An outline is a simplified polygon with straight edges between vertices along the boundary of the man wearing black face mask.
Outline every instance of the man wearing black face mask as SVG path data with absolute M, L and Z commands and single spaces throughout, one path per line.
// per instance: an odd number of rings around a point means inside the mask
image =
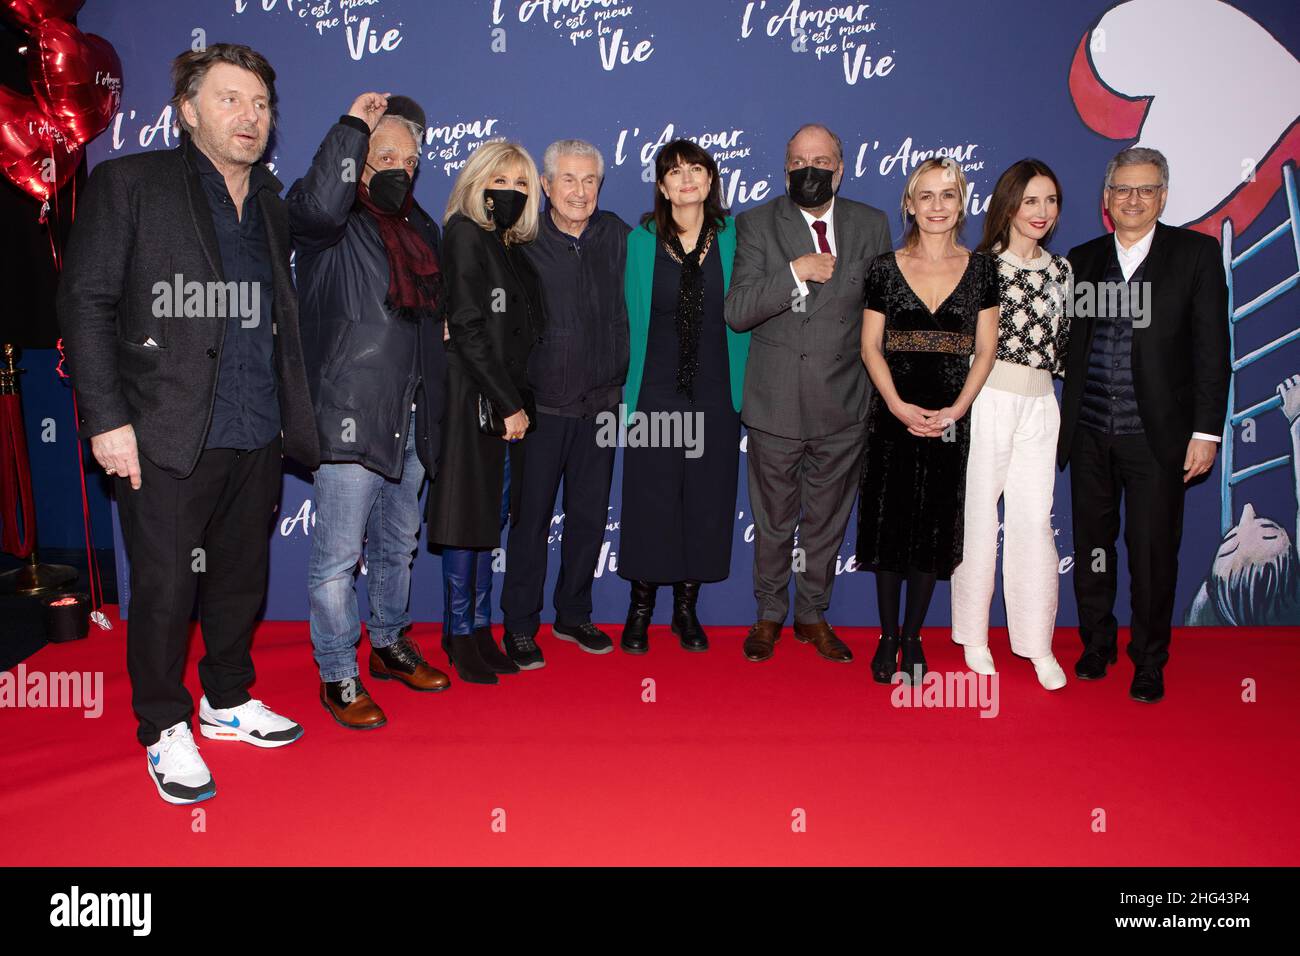
M 823 619 L 831 597 L 836 559 L 856 491 L 864 443 L 869 382 L 859 354 L 866 271 L 874 257 L 891 249 L 886 215 L 873 207 L 835 196 L 844 170 L 841 141 L 823 125 L 802 126 L 786 145 L 787 194 L 737 217 L 737 250 L 725 308 L 726 322 L 735 331 L 757 330 L 750 343 L 741 416 L 746 427 L 750 503 L 754 518 L 756 621 L 744 643 L 745 657 L 756 662 L 770 659 L 789 611 L 789 579 L 796 572 L 794 635 L 800 643 L 811 643 L 828 661 L 849 662 L 853 655 Z M 791 556 L 797 526 L 800 548 Z
M 395 679 L 420 692 L 446 689 L 448 676 L 428 665 L 415 645 L 401 634 L 409 622 L 410 570 L 420 531 L 419 493 L 426 474 L 436 467 L 445 377 L 442 291 L 438 226 L 414 201 L 412 189 L 425 127 L 424 112 L 409 98 L 366 92 L 328 132 L 308 172 L 288 193 L 304 329 L 304 347 L 323 461 L 315 477 L 315 517 L 309 573 L 311 638 L 320 675 L 322 703 L 340 725 L 354 730 L 380 727 L 387 719 L 360 681 L 356 652 L 361 632 L 353 574 L 365 551 L 369 605 L 370 676 L 381 680 Z

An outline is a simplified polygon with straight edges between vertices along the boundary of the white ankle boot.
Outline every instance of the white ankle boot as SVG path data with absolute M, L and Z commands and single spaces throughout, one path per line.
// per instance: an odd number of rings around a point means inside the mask
M 1047 690 L 1055 690 L 1065 686 L 1067 682 L 1066 675 L 1053 655 L 1050 654 L 1044 657 L 1032 659 L 1039 682 Z
M 981 646 L 963 645 L 966 665 L 969 669 L 978 674 L 989 675 L 996 673 L 992 656 L 987 645 Z

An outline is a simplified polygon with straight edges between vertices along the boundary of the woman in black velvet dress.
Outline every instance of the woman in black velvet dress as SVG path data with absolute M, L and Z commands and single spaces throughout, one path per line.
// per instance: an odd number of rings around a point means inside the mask
M 862 568 L 876 572 L 882 636 L 871 667 L 876 681 L 889 684 L 900 669 L 906 680 L 919 680 L 926 667 L 919 634 L 937 578 L 948 579 L 962 557 L 969 420 L 966 414 L 992 368 L 995 356 L 999 299 L 996 265 L 991 257 L 963 249 L 956 243 L 964 218 L 966 184 L 958 166 L 950 160 L 930 159 L 918 166 L 909 179 L 901 205 L 907 228 L 901 249 L 879 256 L 868 270 L 862 341 L 863 360 L 876 388 L 870 400 L 867 423 L 868 436 L 860 489 L 857 559 Z M 903 581 L 907 581 L 907 606 L 900 636 L 899 610 Z

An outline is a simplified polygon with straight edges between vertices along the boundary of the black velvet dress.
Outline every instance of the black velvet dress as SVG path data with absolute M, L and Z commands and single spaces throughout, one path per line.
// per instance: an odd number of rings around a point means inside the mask
M 857 560 L 863 570 L 918 571 L 947 579 L 962 560 L 966 474 L 970 429 L 969 413 L 952 425 L 951 439 L 915 437 L 889 410 L 878 392 L 873 391 L 868 409 L 866 450 L 860 484 Z M 972 253 L 963 275 L 951 295 L 932 314 L 906 282 L 892 252 L 876 257 L 866 278 L 866 308 L 885 314 L 883 350 L 897 392 L 904 401 L 931 410 L 946 408 L 957 399 L 969 372 L 979 311 L 1000 304 L 996 264 L 990 256 Z
M 724 580 L 729 574 L 735 519 L 739 457 L 740 419 L 732 404 L 724 308 L 725 289 L 719 245 L 716 238 L 702 262 L 704 301 L 692 402 L 676 388 L 678 361 L 677 308 L 681 267 L 659 242 L 654 265 L 651 309 L 643 377 L 636 403 L 636 414 L 679 413 L 683 427 L 687 416 L 696 413 L 690 434 L 696 449 L 677 447 L 632 447 L 631 437 L 624 451 L 618 574 L 626 579 L 659 583 Z

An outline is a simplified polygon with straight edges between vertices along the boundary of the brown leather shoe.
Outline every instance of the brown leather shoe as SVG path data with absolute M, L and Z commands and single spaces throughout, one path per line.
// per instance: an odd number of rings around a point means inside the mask
M 752 626 L 743 644 L 744 655 L 748 660 L 758 662 L 768 660 L 773 656 L 775 644 L 779 641 L 782 628 L 782 622 L 760 620 Z
M 425 662 L 417 646 L 404 636 L 391 646 L 380 649 L 372 648 L 369 659 L 369 672 L 372 677 L 381 680 L 395 679 L 418 691 L 434 692 L 446 689 L 450 684 L 448 675 Z
M 794 626 L 794 635 L 800 643 L 813 643 L 822 657 L 835 662 L 851 662 L 853 658 L 851 650 L 836 636 L 831 628 L 825 621 L 812 624 L 803 624 L 796 622 Z
M 377 728 L 386 725 L 386 716 L 369 695 L 358 678 L 350 678 L 340 681 L 322 682 L 320 692 L 321 702 L 337 723 L 348 729 L 365 730 Z

